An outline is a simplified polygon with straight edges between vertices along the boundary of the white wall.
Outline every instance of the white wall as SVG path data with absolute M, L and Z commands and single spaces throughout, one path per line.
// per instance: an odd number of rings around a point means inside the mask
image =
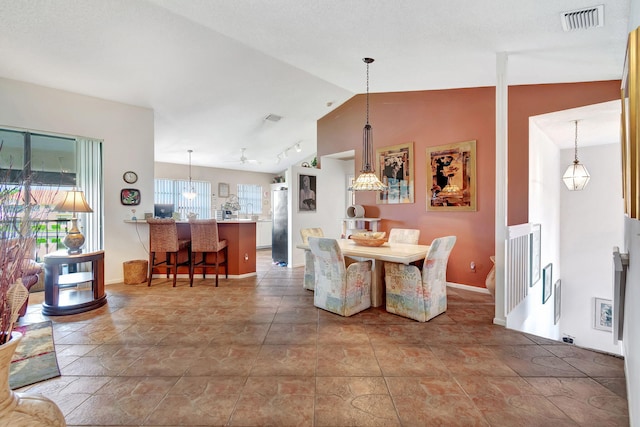
M 575 345 L 616 354 L 622 354 L 622 346 L 613 344 L 611 333 L 593 329 L 593 297 L 612 299 L 612 246 L 622 246 L 623 232 L 620 163 L 620 147 L 616 144 L 580 148 L 579 158 L 587 166 L 592 178 L 585 190 L 576 192 L 568 191 L 561 180 L 561 176 L 574 157 L 574 149 L 561 150 L 537 127 L 534 117 L 530 122 L 529 167 L 529 222 L 541 224 L 541 268 L 553 263 L 553 283 L 560 279 L 562 284 L 561 317 L 558 324 L 554 326 L 554 293 L 543 305 L 542 300 L 542 279 L 531 287 L 527 298 L 507 319 L 507 327 L 557 340 L 566 335 L 573 337 Z
M 105 280 L 107 284 L 121 282 L 123 277 L 122 266 L 123 261 L 134 259 L 147 259 L 147 255 L 140 243 L 133 224 L 126 224 L 123 220 L 131 215 L 130 208 L 120 205 L 120 189 L 132 186 L 125 184 L 121 177 L 126 170 L 136 171 L 140 179 L 135 185 L 141 192 L 140 211 L 153 209 L 154 149 L 154 119 L 152 110 L 11 80 L 0 78 L 0 126 L 19 128 L 72 136 L 81 136 L 103 140 L 104 194 Z
M 346 217 L 346 192 L 345 175 L 353 173 L 354 164 L 353 160 L 344 161 L 323 156 L 321 163 L 322 169 L 314 169 L 299 167 L 292 167 L 289 175 L 291 179 L 289 197 L 292 209 L 290 217 L 290 230 L 289 267 L 304 266 L 304 251 L 294 246 L 301 243 L 300 229 L 321 227 L 326 237 L 339 238 L 342 230 L 341 218 Z M 316 190 L 317 212 L 298 212 L 299 186 L 298 174 L 316 175 Z
M 229 184 L 230 194 L 237 194 L 237 184 L 244 184 L 261 185 L 263 189 L 262 211 L 261 218 L 270 218 L 272 214 L 270 187 L 275 174 L 240 171 L 236 170 L 205 167 L 192 166 L 191 177 L 193 181 L 207 181 L 211 183 L 212 199 L 212 209 L 218 209 L 226 202 L 227 198 L 220 198 L 217 196 L 218 192 L 218 183 L 223 182 Z M 185 180 L 189 178 L 189 171 L 188 164 L 175 164 L 156 162 L 154 176 L 158 179 L 178 179 Z M 188 161 L 188 156 L 185 150 L 185 156 L 184 161 Z
M 559 260 L 560 206 L 561 175 L 559 171 L 561 167 L 558 148 L 538 127 L 533 120 L 530 120 L 529 143 L 529 222 L 541 224 L 541 270 L 551 262 L 554 282 L 562 273 Z M 554 298 L 553 293 L 543 305 L 542 300 L 543 283 L 541 274 L 540 280 L 528 289 L 528 296 L 522 303 L 507 316 L 507 327 L 555 340 L 559 338 L 558 328 L 554 323 Z
M 613 300 L 613 275 L 612 252 L 613 245 L 623 248 L 623 204 L 621 188 L 620 144 L 608 144 L 599 146 L 579 148 L 579 160 L 588 168 L 591 178 L 586 188 L 581 191 L 569 191 L 563 186 L 560 201 L 561 210 L 560 255 L 560 263 L 562 267 L 562 276 L 556 276 L 562 279 L 562 316 L 560 324 L 560 333 L 574 337 L 574 345 L 622 355 L 622 345 L 614 345 L 611 332 L 602 331 L 593 328 L 593 297 Z M 574 149 L 561 150 L 561 175 L 574 158 Z

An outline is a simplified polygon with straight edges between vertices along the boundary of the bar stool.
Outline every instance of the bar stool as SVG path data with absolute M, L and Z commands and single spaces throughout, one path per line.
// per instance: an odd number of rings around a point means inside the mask
M 218 285 L 219 266 L 225 266 L 225 278 L 228 278 L 228 267 L 227 263 L 228 257 L 228 249 L 226 240 L 219 240 L 218 227 L 216 219 L 189 219 L 191 234 L 191 247 L 190 282 L 190 286 L 193 286 L 193 279 L 195 267 L 202 268 L 203 279 L 206 278 L 206 269 L 215 267 L 216 271 L 215 287 L 219 286 Z M 211 260 L 207 263 L 207 254 L 215 253 L 215 261 Z M 197 257 L 198 253 L 202 254 L 202 260 L 198 262 Z M 220 252 L 223 252 L 223 260 L 220 259 Z
M 173 270 L 173 286 L 175 288 L 178 269 L 179 266 L 185 265 L 189 266 L 191 263 L 190 239 L 179 239 L 175 220 L 171 219 L 148 219 L 150 242 L 149 265 L 148 286 L 151 286 L 152 275 L 154 267 L 162 267 L 166 268 L 166 274 L 168 279 L 171 270 Z M 179 250 L 187 250 L 188 259 L 184 262 L 179 263 Z M 156 263 L 155 260 L 156 253 L 165 253 L 165 259 Z

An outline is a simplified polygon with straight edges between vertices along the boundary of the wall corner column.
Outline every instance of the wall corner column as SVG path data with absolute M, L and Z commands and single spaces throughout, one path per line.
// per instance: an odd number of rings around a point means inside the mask
M 508 152 L 508 94 L 507 73 L 508 53 L 499 51 L 496 56 L 496 127 L 495 150 L 496 154 L 495 193 L 495 272 L 496 276 L 495 299 L 495 308 L 494 323 L 506 326 L 505 303 L 505 249 L 508 232 L 507 224 Z

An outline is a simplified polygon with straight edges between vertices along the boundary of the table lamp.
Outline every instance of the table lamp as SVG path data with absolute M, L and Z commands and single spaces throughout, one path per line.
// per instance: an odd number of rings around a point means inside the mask
M 74 189 L 66 192 L 64 199 L 56 205 L 55 210 L 62 212 L 72 212 L 72 216 L 71 220 L 72 224 L 63 240 L 63 244 L 68 248 L 68 254 L 78 254 L 82 252 L 81 248 L 85 242 L 85 238 L 78 227 L 76 213 L 79 212 L 93 212 L 91 208 L 86 201 L 82 191 Z

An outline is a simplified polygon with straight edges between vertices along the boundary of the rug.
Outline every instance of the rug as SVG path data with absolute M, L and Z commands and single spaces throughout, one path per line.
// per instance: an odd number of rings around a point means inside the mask
M 22 333 L 23 336 L 17 347 L 11 362 L 9 379 L 10 389 L 15 389 L 29 385 L 52 378 L 60 376 L 53 339 L 53 333 L 51 321 L 47 321 L 39 323 L 15 327 L 14 330 Z

